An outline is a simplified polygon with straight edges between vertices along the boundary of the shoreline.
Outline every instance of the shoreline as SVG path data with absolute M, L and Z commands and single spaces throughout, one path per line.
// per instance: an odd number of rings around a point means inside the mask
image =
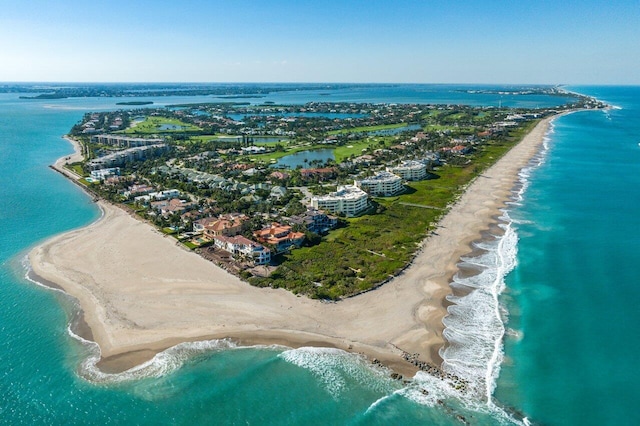
M 228 338 L 244 345 L 280 345 L 295 348 L 305 346 L 333 347 L 364 355 L 407 377 L 413 376 L 419 368 L 402 358 L 402 351 L 419 354 L 419 360 L 439 365 L 441 361 L 438 351 L 445 345 L 443 319 L 450 304 L 445 297 L 451 293 L 450 283 L 460 258 L 472 251 L 472 243 L 482 238 L 483 233 L 495 223 L 500 209 L 504 207 L 517 183 L 519 171 L 539 152 L 550 122 L 560 115 L 555 115 L 541 121 L 497 162 L 467 186 L 450 210 L 439 222 L 435 232 L 423 241 L 419 252 L 403 272 L 375 290 L 333 303 L 328 303 L 297 296 L 285 290 L 264 289 L 253 287 L 197 255 L 180 249 L 150 226 L 131 217 L 123 210 L 102 201 L 97 202 L 103 212 L 101 218 L 84 228 L 56 236 L 30 251 L 29 260 L 36 280 L 53 283 L 78 300 L 86 330 L 101 349 L 100 370 L 113 373 L 121 372 L 149 360 L 157 353 L 182 342 Z M 63 164 L 79 160 L 64 156 L 52 167 L 68 176 Z M 77 155 L 81 156 L 81 147 L 71 139 L 65 138 L 73 144 Z

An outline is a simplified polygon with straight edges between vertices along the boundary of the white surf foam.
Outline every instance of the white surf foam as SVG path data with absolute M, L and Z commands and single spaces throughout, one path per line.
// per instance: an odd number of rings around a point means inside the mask
M 235 344 L 227 339 L 198 341 L 181 343 L 156 354 L 153 358 L 146 362 L 120 373 L 105 373 L 98 368 L 97 364 L 101 357 L 100 349 L 96 343 L 78 336 L 68 327 L 69 334 L 87 347 L 89 354 L 81 364 L 79 370 L 80 376 L 89 381 L 96 383 L 111 384 L 137 380 L 145 378 L 158 378 L 171 373 L 182 367 L 186 361 L 200 355 L 214 351 L 235 348 Z
M 347 389 L 349 381 L 353 380 L 373 390 L 385 393 L 391 392 L 393 382 L 382 369 L 376 369 L 362 356 L 334 348 L 310 347 L 302 347 L 300 348 L 287 350 L 279 354 L 278 357 L 297 366 L 308 370 L 314 375 L 333 398 L 338 399 Z
M 472 265 L 480 273 L 466 278 L 457 273 L 453 280 L 452 286 L 471 290 L 463 296 L 449 296 L 448 300 L 453 303 L 448 309 L 448 314 L 443 321 L 445 326 L 444 335 L 448 343 L 440 352 L 443 362 L 442 366 L 443 370 L 469 381 L 469 391 L 476 397 L 465 399 L 465 404 L 472 404 L 474 410 L 490 413 L 501 422 L 523 424 L 497 405 L 492 397 L 504 358 L 503 341 L 506 332 L 505 323 L 508 312 L 500 303 L 500 295 L 505 289 L 505 277 L 513 270 L 517 263 L 518 236 L 516 227 L 519 222 L 510 218 L 509 209 L 522 204 L 532 172 L 545 162 L 550 146 L 550 135 L 554 133 L 555 127 L 552 122 L 543 140 L 540 152 L 520 171 L 517 184 L 511 199 L 500 218 L 503 235 L 496 235 L 493 240 L 484 240 L 475 244 L 483 253 L 473 258 L 468 257 L 461 259 L 461 265 Z M 429 404 L 433 404 L 433 396 L 420 395 L 414 396 L 419 400 L 427 399 Z M 431 389 L 441 389 L 448 390 L 446 386 L 438 388 L 431 379 L 431 383 L 425 383 Z

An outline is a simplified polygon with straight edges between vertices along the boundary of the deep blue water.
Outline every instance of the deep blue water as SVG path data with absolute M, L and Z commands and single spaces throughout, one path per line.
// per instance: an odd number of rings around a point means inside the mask
M 484 264 L 491 282 L 507 284 L 500 299 L 507 333 L 498 382 L 481 385 L 496 388 L 489 404 L 482 395 L 462 401 L 438 381 L 422 375 L 416 380 L 431 391 L 429 396 L 391 380 L 355 356 L 331 350 L 270 348 L 228 348 L 224 342 L 210 342 L 208 351 L 195 345 L 173 349 L 138 374 L 96 377 L 90 365 L 94 349 L 73 339 L 66 330 L 75 308 L 65 296 L 25 281 L 21 262 L 28 248 L 51 235 L 92 222 L 99 213 L 88 197 L 46 166 L 72 149 L 60 136 L 88 111 L 114 109 L 123 99 L 72 99 L 45 101 L 18 101 L 18 95 L 0 94 L 0 227 L 3 237 L 0 241 L 0 423 L 17 424 L 108 424 L 209 423 L 232 424 L 460 424 L 453 415 L 460 412 L 473 424 L 495 424 L 508 418 L 497 406 L 515 407 L 535 423 L 568 425 L 637 424 L 638 370 L 634 361 L 640 349 L 638 334 L 638 273 L 640 236 L 637 224 L 640 152 L 640 88 L 589 87 L 571 89 L 603 99 L 623 109 L 577 113 L 557 119 L 540 166 L 530 169 L 529 186 L 509 212 L 507 238 L 484 241 L 485 259 L 468 261 Z M 394 89 L 376 87 L 330 91 L 279 93 L 262 100 L 298 102 L 331 100 L 408 102 L 494 104 L 500 97 L 456 92 L 449 85 Z M 450 321 L 463 346 L 471 343 L 455 320 L 473 310 L 452 314 Z M 153 98 L 154 105 L 204 101 L 204 98 Z M 483 376 L 482 362 L 469 373 Z M 531 102 L 558 102 L 558 98 L 525 100 Z M 504 282 L 496 271 L 509 272 Z M 479 316 L 466 322 L 479 324 Z

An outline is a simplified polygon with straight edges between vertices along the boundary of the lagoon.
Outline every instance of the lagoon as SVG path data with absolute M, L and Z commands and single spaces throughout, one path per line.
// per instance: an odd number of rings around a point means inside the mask
M 299 166 L 303 168 L 311 167 L 310 163 L 314 161 L 320 161 L 324 164 L 328 160 L 335 160 L 334 151 L 333 149 L 320 149 L 316 150 L 309 150 L 298 152 L 281 158 L 272 166 L 279 168 L 295 169 Z

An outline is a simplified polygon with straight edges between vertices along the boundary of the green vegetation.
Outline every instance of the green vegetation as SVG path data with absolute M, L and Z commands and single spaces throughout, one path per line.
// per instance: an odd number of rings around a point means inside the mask
M 276 221 L 306 233 L 305 246 L 273 258 L 274 272 L 268 277 L 253 276 L 252 262 L 229 253 L 224 255 L 232 270 L 255 285 L 283 288 L 315 298 L 337 299 L 371 289 L 383 283 L 406 267 L 438 220 L 472 180 L 494 163 L 531 129 L 539 118 L 550 115 L 550 110 L 505 109 L 442 105 L 350 104 L 329 102 L 300 105 L 265 106 L 222 103 L 187 105 L 175 111 L 158 108 L 86 114 L 69 132 L 82 142 L 90 158 L 105 156 L 124 147 L 92 142 L 90 133 L 97 131 L 162 138 L 169 148 L 147 158 L 122 161 L 118 176 L 94 183 L 83 182 L 92 192 L 112 201 L 127 203 L 139 215 L 193 251 L 198 245 L 201 229 L 194 230 L 194 222 L 230 213 L 241 213 L 247 216 L 246 238 L 254 238 L 253 232 Z M 408 183 L 406 193 L 392 197 L 371 199 L 371 208 L 360 217 L 340 219 L 340 227 L 321 237 L 311 232 L 303 219 L 291 217 L 306 212 L 309 197 L 335 191 L 337 185 L 360 180 L 406 160 L 421 161 L 431 174 L 431 179 Z M 309 169 L 329 167 L 333 170 L 314 170 L 304 173 L 295 169 L 275 173 L 270 164 L 287 155 L 315 149 L 332 149 L 336 160 L 321 161 L 309 158 L 304 167 Z M 154 191 L 176 189 L 184 209 L 174 199 L 171 209 L 136 199 L 134 193 L 141 187 Z M 268 152 L 248 155 L 243 148 L 257 143 L 261 137 L 285 140 L 262 145 Z M 326 118 L 319 114 L 293 117 L 298 112 L 324 113 L 329 111 L 359 115 L 354 118 Z M 73 164 L 69 169 L 86 176 L 90 164 Z M 250 114 L 241 123 L 229 118 L 235 114 Z M 128 127 L 140 117 L 146 117 L 143 122 Z M 206 257 L 213 252 L 196 250 Z M 276 116 L 287 113 L 286 120 Z
M 115 104 L 117 105 L 121 105 L 136 106 L 151 105 L 154 103 L 151 101 L 129 101 L 127 102 L 119 102 Z
M 329 135 L 334 135 L 350 133 L 358 133 L 371 132 L 383 130 L 390 130 L 408 126 L 408 123 L 396 123 L 392 124 L 369 126 L 365 126 L 349 128 L 342 129 L 328 132 Z
M 470 181 L 484 171 L 521 139 L 536 123 L 532 122 L 508 135 L 504 140 L 495 141 L 480 148 L 473 157 L 473 162 L 465 166 L 448 165 L 437 170 L 435 179 L 410 183 L 407 193 L 391 198 L 377 198 L 374 203 L 375 214 L 370 214 L 346 220 L 347 225 L 325 237 L 319 245 L 296 250 L 285 256 L 278 270 L 268 278 L 251 278 L 250 282 L 255 285 L 286 289 L 316 298 L 336 299 L 371 289 L 385 281 L 402 270 L 415 254 L 421 242 Z M 408 204 L 416 204 L 424 207 L 413 206 Z
M 200 131 L 201 129 L 194 125 L 182 121 L 175 118 L 171 118 L 158 116 L 151 116 L 142 121 L 123 131 L 127 134 L 147 134 L 170 133 L 179 132 Z

